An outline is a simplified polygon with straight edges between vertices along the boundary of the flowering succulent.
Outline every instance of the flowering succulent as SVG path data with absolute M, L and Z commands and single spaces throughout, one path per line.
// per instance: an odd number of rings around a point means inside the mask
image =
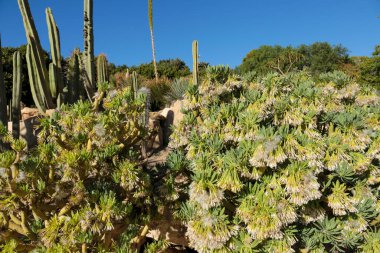
M 189 176 L 188 198 L 177 213 L 187 226 L 187 235 L 193 248 L 200 252 L 350 252 L 356 251 L 375 252 L 379 247 L 379 227 L 380 143 L 380 97 L 377 91 L 359 85 L 352 80 L 335 74 L 323 75 L 317 83 L 304 72 L 292 73 L 285 75 L 271 74 L 259 79 L 255 78 L 243 79 L 232 75 L 226 67 L 208 68 L 207 78 L 198 86 L 190 87 L 186 94 L 183 120 L 173 133 L 171 144 L 175 152 L 183 154 L 183 166 L 180 172 Z

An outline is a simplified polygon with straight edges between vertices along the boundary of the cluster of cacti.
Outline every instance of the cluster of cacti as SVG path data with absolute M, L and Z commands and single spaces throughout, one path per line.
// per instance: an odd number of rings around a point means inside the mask
M 60 60 L 61 62 L 59 33 L 50 9 L 46 9 L 46 17 L 48 26 L 51 51 L 53 61 L 49 67 L 49 71 L 47 70 L 43 52 L 39 37 L 37 32 L 35 26 L 28 2 L 27 0 L 18 0 L 19 7 L 23 18 L 26 35 L 28 41 L 26 58 L 27 60 L 29 80 L 34 101 L 39 110 L 43 113 L 49 109 L 54 109 L 56 105 L 60 103 L 60 99 L 63 88 L 62 70 Z
M 145 137 L 145 123 L 141 119 L 145 117 L 146 97 L 139 94 L 136 99 L 130 89 L 121 91 L 113 90 L 102 101 L 103 112 L 93 112 L 91 103 L 81 101 L 70 107 L 63 105 L 58 113 L 41 121 L 42 130 L 40 136 L 41 142 L 31 154 L 25 151 L 26 145 L 24 141 L 12 138 L 4 128 L 0 128 L 0 138 L 4 141 L 10 141 L 12 149 L 0 154 L 0 193 L 1 197 L 0 210 L 0 249 L 13 249 L 7 252 L 39 250 L 38 252 L 113 252 L 117 250 L 132 250 L 142 245 L 140 235 L 154 209 L 146 208 L 152 205 L 151 184 L 154 174 L 140 166 L 141 154 L 137 144 Z
M 78 100 L 82 89 L 81 83 L 83 82 L 87 97 L 91 100 L 97 87 L 96 83 L 94 59 L 93 24 L 92 18 L 93 14 L 92 0 L 84 0 L 84 34 L 85 42 L 83 58 L 82 60 L 79 53 L 74 51 L 72 67 L 73 73 L 68 73 L 71 77 L 66 88 L 62 66 L 62 59 L 60 51 L 60 40 L 59 31 L 50 8 L 46 8 L 46 18 L 48 29 L 52 60 L 47 70 L 40 39 L 37 33 L 29 5 L 28 0 L 18 0 L 21 13 L 23 17 L 26 35 L 28 42 L 26 59 L 27 60 L 29 80 L 34 101 L 39 110 L 44 113 L 49 109 L 60 107 L 63 102 L 68 102 L 72 103 Z M 108 79 L 108 74 L 106 70 L 97 74 L 103 74 L 103 78 Z
M 169 167 L 179 175 L 189 175 L 176 188 L 183 188 L 188 185 L 188 199 L 177 213 L 187 226 L 187 235 L 193 248 L 200 252 L 376 252 L 380 249 L 380 234 L 378 229 L 380 225 L 379 179 L 380 171 L 380 96 L 372 88 L 362 87 L 352 81 L 337 85 L 324 77 L 324 82 L 316 83 L 304 72 L 284 75 L 271 74 L 257 81 L 247 82 L 228 74 L 228 67 L 208 68 L 208 77 L 200 86 L 189 87 L 184 118 L 172 136 L 172 145 L 176 149 L 171 156 Z
M 194 40 L 192 45 L 193 63 L 193 83 L 194 85 L 198 85 L 199 81 L 199 76 L 198 69 L 199 65 L 198 60 L 199 55 L 198 50 L 198 41 Z
M 20 103 L 21 97 L 21 80 L 22 74 L 21 57 L 20 52 L 16 51 L 13 56 L 13 87 L 12 98 L 8 106 L 7 103 L 5 93 L 5 88 L 3 76 L 2 59 L 1 38 L 0 40 L 0 124 L 8 128 L 8 119 L 12 120 L 12 133 L 14 138 L 18 139 L 20 134 L 20 123 L 19 123 L 21 116 L 21 107 Z M 0 139 L 0 150 L 5 148 Z

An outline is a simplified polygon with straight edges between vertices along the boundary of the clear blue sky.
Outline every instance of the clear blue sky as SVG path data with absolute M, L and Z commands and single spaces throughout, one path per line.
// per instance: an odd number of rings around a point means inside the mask
M 252 49 L 264 44 L 273 45 L 291 45 L 308 44 L 318 41 L 327 41 L 333 44 L 341 44 L 348 48 L 351 55 L 370 55 L 375 45 L 380 43 L 380 0 L 228 0 L 154 0 L 154 16 L 157 59 L 180 58 L 191 66 L 191 44 L 193 39 L 198 39 L 201 60 L 215 64 L 227 64 L 233 67 L 241 63 L 242 58 Z M 129 66 L 151 61 L 151 49 L 147 16 L 147 0 L 94 0 L 94 17 L 95 53 L 105 53 L 111 61 L 118 65 L 125 64 Z M 47 30 L 44 9 L 51 6 L 60 31 L 63 56 L 68 56 L 75 47 L 83 48 L 82 30 L 83 0 L 29 0 L 43 47 L 49 51 Z M 2 34 L 3 46 L 17 46 L 27 43 L 21 17 L 16 0 L 0 0 L 0 33 Z

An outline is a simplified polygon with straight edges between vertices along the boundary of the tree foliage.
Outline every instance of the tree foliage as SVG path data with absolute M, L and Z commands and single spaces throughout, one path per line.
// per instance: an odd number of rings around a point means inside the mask
M 359 66 L 359 79 L 362 83 L 366 83 L 371 85 L 377 88 L 378 89 L 380 89 L 380 56 L 372 56 L 374 57 L 370 57 L 362 58 L 362 60 Z
M 179 59 L 168 59 L 166 60 L 162 60 L 158 61 L 157 65 L 159 76 L 162 77 L 172 79 L 183 77 L 191 74 L 189 67 L 187 66 L 185 62 Z M 136 66 L 134 66 L 130 67 L 130 71 L 135 71 L 140 75 L 149 79 L 151 79 L 155 78 L 154 72 L 154 68 L 153 63 L 149 63 L 147 64 L 143 64 Z
M 247 54 L 242 63 L 238 68 L 241 73 L 246 73 L 251 71 L 255 71 L 260 75 L 264 75 L 270 72 L 286 73 L 293 70 L 302 70 L 306 68 L 313 74 L 318 74 L 340 69 L 342 65 L 349 62 L 347 51 L 348 50 L 340 45 L 333 46 L 325 42 L 317 42 L 310 45 L 302 45 L 298 47 L 293 47 L 269 46 L 265 45 L 253 50 Z

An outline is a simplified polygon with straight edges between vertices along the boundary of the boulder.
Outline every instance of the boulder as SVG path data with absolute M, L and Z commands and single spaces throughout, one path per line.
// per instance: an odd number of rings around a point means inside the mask
M 30 118 L 39 116 L 40 114 L 39 110 L 37 108 L 33 108 L 25 107 L 21 110 L 21 117 L 22 121 L 27 120 Z
M 169 109 L 173 112 L 173 124 L 175 127 L 179 125 L 179 124 L 182 120 L 184 115 L 183 114 L 181 111 L 184 104 L 184 100 L 178 100 L 171 104 L 171 105 Z
M 28 149 L 32 148 L 33 146 L 37 145 L 37 138 L 39 131 L 38 127 L 40 123 L 39 120 L 39 116 L 34 116 L 30 117 L 29 118 L 30 114 L 25 114 L 26 119 L 21 121 L 20 122 L 20 138 L 23 138 L 27 143 Z M 12 122 L 8 122 L 8 129 L 11 133 L 12 131 Z

